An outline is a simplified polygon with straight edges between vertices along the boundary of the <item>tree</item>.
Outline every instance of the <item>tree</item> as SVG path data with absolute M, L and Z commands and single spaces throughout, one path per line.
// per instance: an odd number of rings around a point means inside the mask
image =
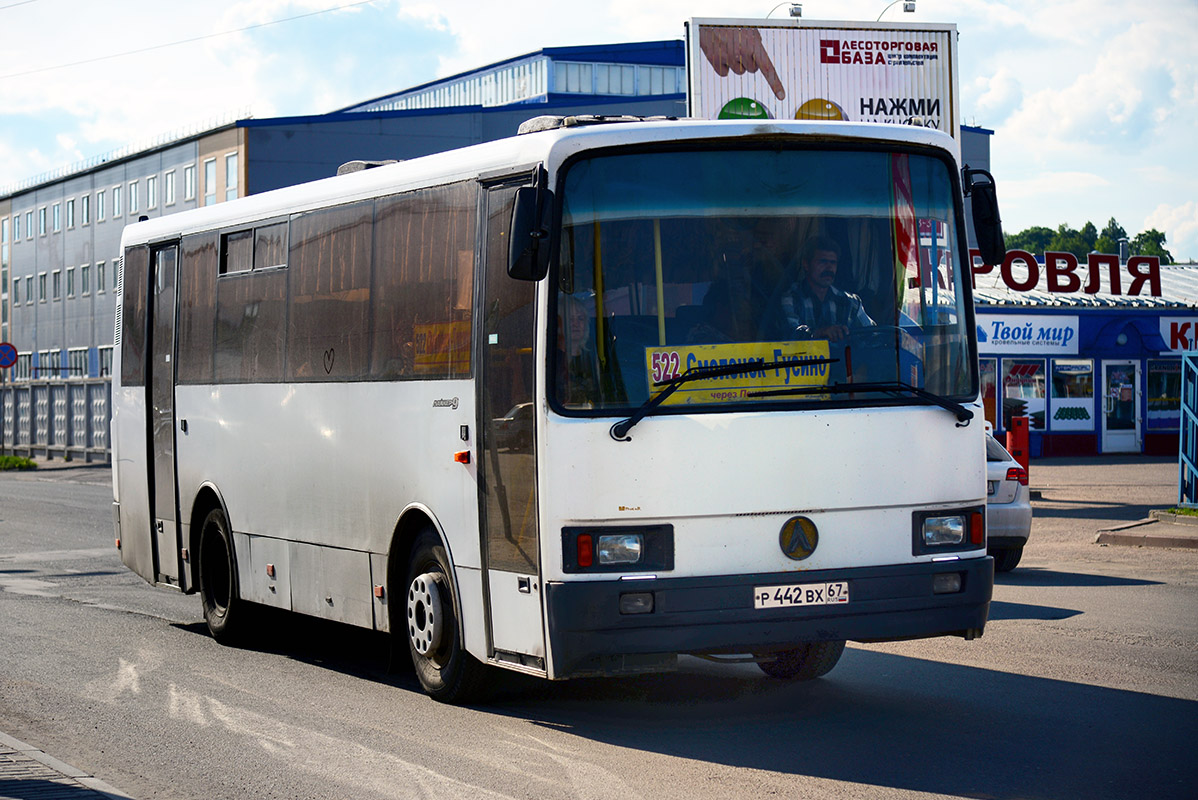
M 1102 231 L 1100 235 L 1109 239 L 1117 243 L 1122 238 L 1127 238 L 1127 232 L 1112 216 L 1109 220 L 1106 226 Z
M 1086 248 L 1086 254 L 1095 249 L 1098 232 L 1095 225 L 1088 220 L 1079 232 L 1082 241 Z M 1078 254 L 1079 258 L 1083 254 Z
M 1083 233 L 1071 228 L 1067 223 L 1062 223 L 1054 234 L 1047 249 L 1054 251 L 1072 253 L 1080 259 L 1084 259 L 1091 249 Z M 1089 224 L 1090 229 L 1094 227 Z
M 1009 234 L 1004 236 L 1007 249 L 1017 249 L 1024 250 L 1033 254 L 1039 254 L 1050 248 L 1049 244 L 1054 235 L 1054 230 L 1041 226 L 1034 226 L 1015 234 Z
M 1095 242 L 1094 249 L 1101 253 L 1108 254 L 1119 254 L 1119 241 L 1128 237 L 1126 231 L 1112 216 L 1102 231 Z
M 1171 264 L 1174 258 L 1165 247 L 1166 235 L 1162 232 L 1154 228 L 1142 232 L 1136 235 L 1130 244 L 1131 255 L 1158 256 L 1163 264 Z

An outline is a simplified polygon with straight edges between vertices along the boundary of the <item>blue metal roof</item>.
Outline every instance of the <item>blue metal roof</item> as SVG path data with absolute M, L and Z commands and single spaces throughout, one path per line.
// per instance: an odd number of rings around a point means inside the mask
M 686 101 L 685 93 L 627 96 L 609 96 L 548 93 L 545 101 L 534 104 L 525 102 L 494 106 L 452 106 L 397 110 L 357 112 L 336 111 L 326 114 L 263 118 L 248 118 L 236 121 L 236 126 L 244 128 L 378 119 L 465 114 L 510 113 L 520 105 L 535 106 L 529 109 L 530 113 L 537 114 L 545 113 L 559 107 L 577 107 L 584 102 L 587 107 L 654 101 Z
M 353 113 L 353 110 L 457 81 L 476 75 L 486 73 L 519 62 L 543 57 L 558 61 L 574 61 L 627 64 L 638 64 L 685 67 L 685 43 L 681 40 L 660 40 L 647 42 L 545 48 L 506 59 L 473 69 L 364 101 L 339 109 L 331 113 Z

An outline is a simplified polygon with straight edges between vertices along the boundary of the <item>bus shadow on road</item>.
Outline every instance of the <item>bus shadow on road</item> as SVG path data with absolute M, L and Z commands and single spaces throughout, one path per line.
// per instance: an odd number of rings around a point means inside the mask
M 1198 774 L 1190 746 L 1198 732 L 1198 702 L 918 659 L 850 647 L 837 669 L 822 680 L 792 684 L 765 678 L 753 666 L 723 667 L 696 662 L 677 673 L 623 679 L 541 684 L 500 699 L 492 710 L 607 744 L 704 762 L 919 792 L 982 798 L 1069 798 L 1188 797 Z
M 1009 620 L 1040 620 L 1044 621 L 1061 620 L 1082 614 L 1081 610 L 1001 601 L 991 601 L 988 621 Z

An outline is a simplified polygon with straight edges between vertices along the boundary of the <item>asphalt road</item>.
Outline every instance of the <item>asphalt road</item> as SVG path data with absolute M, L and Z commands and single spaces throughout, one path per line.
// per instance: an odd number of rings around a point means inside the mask
M 849 647 L 839 666 L 823 680 L 794 685 L 768 680 L 752 665 L 719 665 L 688 658 L 679 673 L 618 680 L 547 683 L 511 678 L 493 701 L 475 708 L 446 708 L 423 697 L 409 669 L 389 671 L 387 641 L 377 634 L 280 615 L 264 618 L 259 638 L 244 650 L 218 646 L 202 628 L 198 599 L 150 587 L 123 567 L 113 546 L 107 471 L 87 468 L 30 474 L 0 473 L 0 730 L 89 772 L 136 798 L 692 798 L 765 797 L 1190 798 L 1198 773 L 1193 751 L 1198 722 L 1198 551 L 1095 546 L 1095 530 L 1173 503 L 1176 471 L 1166 460 L 1135 459 L 1122 462 L 1032 463 L 1032 483 L 1042 491 L 1031 544 L 1016 572 L 998 578 L 987 635 L 974 643 L 950 639 Z

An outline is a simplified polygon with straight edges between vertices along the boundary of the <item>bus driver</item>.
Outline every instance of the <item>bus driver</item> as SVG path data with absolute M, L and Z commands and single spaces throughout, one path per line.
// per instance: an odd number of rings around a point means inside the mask
M 833 285 L 837 276 L 840 248 L 833 239 L 823 236 L 815 236 L 806 241 L 801 251 L 799 279 L 781 296 L 781 304 L 789 330 L 797 332 L 800 338 L 823 339 L 838 343 L 848 337 L 852 328 L 868 327 L 876 325 L 865 311 L 860 296 L 838 289 Z

